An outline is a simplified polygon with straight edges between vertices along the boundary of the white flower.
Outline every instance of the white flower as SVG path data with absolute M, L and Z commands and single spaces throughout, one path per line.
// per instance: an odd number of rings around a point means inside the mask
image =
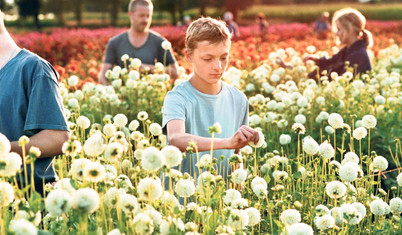
M 0 163 L 2 166 L 0 169 L 0 176 L 2 176 L 9 177 L 14 176 L 21 170 L 22 160 L 21 156 L 18 154 L 14 152 L 11 152 L 5 155 L 1 156 L 0 157 Z
M 316 206 L 315 210 L 316 214 L 315 213 L 316 217 L 318 217 L 325 215 L 329 215 L 330 214 L 330 210 L 325 206 L 321 204 L 317 206 Z
M 315 224 L 319 230 L 325 230 L 334 226 L 335 222 L 335 219 L 330 215 L 329 214 L 321 216 L 317 218 L 316 217 Z
M 249 121 L 250 125 L 255 126 L 259 125 L 261 123 L 261 119 L 259 115 L 255 114 L 253 114 L 253 115 L 249 117 Z
M 346 182 L 351 182 L 355 180 L 357 178 L 358 174 L 359 167 L 357 164 L 350 162 L 351 163 L 347 163 L 341 166 L 339 170 L 339 175 L 342 180 Z
M 24 219 L 19 219 L 17 220 L 12 220 L 9 227 L 11 231 L 13 231 L 15 235 L 37 235 L 38 231 L 36 227 L 30 222 Z
M 283 224 L 287 226 L 290 225 L 297 223 L 301 221 L 301 216 L 299 212 L 297 210 L 293 209 L 288 209 L 284 211 L 283 211 L 280 216 L 280 219 Z
M 253 207 L 252 207 L 245 209 L 245 210 L 248 215 L 249 221 L 248 226 L 252 226 L 256 225 L 260 222 L 261 218 L 259 210 Z
M 247 200 L 243 198 L 238 198 L 240 199 L 233 200 L 231 203 L 231 208 L 236 209 L 242 209 L 248 207 L 248 202 Z
M 298 97 L 297 104 L 300 108 L 304 108 L 307 107 L 308 103 L 309 105 L 307 98 L 305 96 L 301 96 L 299 99 Z
M 131 61 L 131 65 L 134 69 L 138 70 L 142 63 L 140 59 L 136 58 L 135 58 Z
M 299 123 L 294 123 L 292 126 L 292 130 L 296 132 L 298 134 L 305 134 L 305 126 L 303 124 Z M 291 139 L 289 135 L 289 144 Z M 286 144 L 286 141 L 285 142 Z
M 251 182 L 251 187 L 254 191 L 254 189 L 257 185 L 261 185 L 265 188 L 267 188 L 267 182 L 262 178 L 257 176 L 257 177 L 254 178 Z
M 233 209 L 230 212 L 229 218 L 228 221 L 228 225 L 232 227 L 237 230 L 238 229 L 243 229 L 247 226 L 249 222 L 248 222 L 249 220 L 247 212 L 243 210 Z
M 203 168 L 212 163 L 212 156 L 208 154 L 204 154 L 196 164 L 197 167 Z
M 79 158 L 81 159 L 77 159 L 72 163 L 71 170 L 73 178 L 74 179 L 82 180 L 83 175 L 83 171 L 86 165 L 92 162 L 88 159 L 84 158 Z
M 353 132 L 353 136 L 356 140 L 360 140 L 366 137 L 367 135 L 367 131 L 365 127 L 360 127 L 356 128 Z
M 297 123 L 304 124 L 306 123 L 306 119 L 305 115 L 301 114 L 299 114 L 295 116 L 294 121 Z
M 384 97 L 380 95 L 377 95 L 375 98 L 375 103 L 379 104 L 382 105 L 380 104 L 385 104 L 385 100 L 386 101 Z
M 144 150 L 142 159 L 141 164 L 141 165 L 145 170 L 152 171 L 156 171 L 158 170 L 164 165 L 165 161 L 165 156 L 159 150 L 154 147 L 148 147 L 148 148 Z
M 332 113 L 329 115 L 328 122 L 334 129 L 341 128 L 342 124 L 343 124 L 343 120 L 342 116 L 337 113 Z
M 162 153 L 165 157 L 165 162 L 166 166 L 171 167 L 178 166 L 182 161 L 182 154 L 180 150 L 177 147 L 169 145 L 170 146 L 165 146 L 161 151 Z
M 119 229 L 117 229 L 117 228 L 112 230 L 108 233 L 106 234 L 108 235 L 122 235 L 122 234 Z
M 273 177 L 275 180 L 276 181 L 281 181 L 279 182 L 286 180 L 288 177 L 288 173 L 285 171 L 274 171 L 273 173 Z
M 362 119 L 362 123 L 365 128 L 370 129 L 375 127 L 377 123 L 377 122 L 376 118 L 372 115 L 365 115 Z
M 147 214 L 143 213 L 138 213 L 134 218 L 133 225 L 134 223 L 134 231 L 139 234 L 152 234 L 154 230 L 154 226 L 153 221 Z
M 255 193 L 258 198 L 264 199 L 267 195 L 268 191 L 267 192 L 267 187 L 263 187 L 265 186 L 261 184 L 256 185 L 253 189 L 254 194 Z
M 113 119 L 114 123 L 117 127 L 123 127 L 128 123 L 128 119 L 127 119 L 126 115 L 122 114 L 116 114 Z
M 88 155 L 94 157 L 98 156 L 102 154 L 105 148 L 105 144 L 104 146 L 105 141 L 100 131 L 97 131 L 85 141 L 84 146 L 84 153 Z
M 285 145 L 290 144 L 291 140 L 291 136 L 287 134 L 281 134 L 279 138 L 279 141 L 281 145 Z
M 326 140 L 325 142 L 320 144 L 319 149 L 319 154 L 325 159 L 330 159 L 335 156 L 335 151 L 331 144 L 329 144 Z
M 128 194 L 120 194 L 120 206 L 123 211 L 124 212 L 129 215 L 133 214 L 137 209 L 138 207 L 138 202 L 136 197 L 132 195 Z
M 154 136 L 158 136 L 162 134 L 162 127 L 157 123 L 152 123 L 149 127 L 149 129 L 150 133 Z
M 398 197 L 391 199 L 389 203 L 390 205 L 391 212 L 394 214 L 398 214 L 399 215 L 402 211 L 402 199 Z
M 134 131 L 136 131 L 139 126 L 139 124 L 138 120 L 134 120 L 130 122 L 129 126 L 129 130 Z
M 244 183 L 247 178 L 247 171 L 241 168 L 238 168 L 240 169 L 236 169 L 231 175 L 232 177 L 232 181 L 237 184 L 241 184 Z
M 7 137 L 1 133 L 0 134 L 0 156 L 3 156 L 7 154 L 11 151 L 11 145 Z
M 273 73 L 270 78 L 270 81 L 274 83 L 279 81 L 280 80 L 280 76 L 278 74 L 274 73 Z
M 106 160 L 109 162 L 117 162 L 123 153 L 124 149 L 122 145 L 121 144 L 116 142 L 112 142 L 106 147 L 104 155 Z
M 138 113 L 137 118 L 141 121 L 146 121 L 144 120 L 148 119 L 148 113 L 144 111 L 142 111 Z
M 111 123 L 106 124 L 103 128 L 103 133 L 108 137 L 109 137 L 113 136 L 116 132 L 117 130 L 115 125 Z
M 342 165 L 349 162 L 353 162 L 357 164 L 359 163 L 359 158 L 356 153 L 352 152 L 347 152 L 345 155 L 343 160 L 342 161 Z
M 73 75 L 69 77 L 68 80 L 68 85 L 72 87 L 74 87 L 78 84 L 79 80 L 79 78 L 75 75 Z
M 325 132 L 330 135 L 332 135 L 334 133 L 334 129 L 330 126 L 327 125 L 325 128 Z
M 77 99 L 76 98 L 72 98 L 68 100 L 68 106 L 72 108 L 73 109 L 77 108 L 79 107 L 79 103 Z
M 314 234 L 314 230 L 308 225 L 304 223 L 295 223 L 290 226 L 288 230 L 288 235 L 312 235 Z
M 87 164 L 85 164 L 83 171 L 83 177 L 84 181 L 87 181 L 95 183 L 100 182 L 104 180 L 106 175 L 105 168 L 103 165 L 97 162 L 91 162 Z
M 115 187 L 113 187 L 109 189 L 108 190 L 104 195 L 104 200 L 106 205 L 111 208 L 115 208 L 117 205 L 118 199 L 119 201 L 118 197 L 122 197 L 120 196 L 126 193 L 124 189 L 122 188 L 118 189 Z
M 326 192 L 328 196 L 335 199 L 338 198 L 343 197 L 346 193 L 346 186 L 342 183 L 338 181 L 330 181 L 326 186 Z
M 311 45 L 307 46 L 306 50 L 309 54 L 313 54 L 316 50 L 315 46 Z
M 214 130 L 214 132 L 218 133 L 218 134 L 222 132 L 222 128 L 219 122 L 215 122 L 217 123 L 214 123 L 212 127 Z
M 227 205 L 228 205 L 233 201 L 241 198 L 241 193 L 238 191 L 234 189 L 228 189 L 228 191 L 227 189 L 223 198 L 224 203 Z
M 74 193 L 72 197 L 72 208 L 76 210 L 80 213 L 91 213 L 95 212 L 98 208 L 100 203 L 100 199 L 98 194 L 94 189 L 90 188 L 81 188 Z
M 356 207 L 351 204 L 343 204 L 341 207 L 343 217 L 347 223 L 354 225 L 358 224 L 363 219 L 362 214 L 358 211 Z
M 253 144 L 255 143 L 252 141 L 249 142 L 249 145 L 255 148 L 259 148 L 262 147 L 265 141 L 265 137 L 263 133 L 261 131 L 257 131 L 259 136 L 259 140 L 258 140 L 257 144 Z
M 14 192 L 13 188 L 8 182 L 4 182 L 0 181 L 0 206 L 4 206 L 5 207 L 10 204 L 10 203 L 14 201 Z
M 67 192 L 71 195 L 77 190 L 72 186 L 70 178 L 64 178 L 59 180 L 58 180 L 54 186 L 54 189 L 59 189 Z
M 129 75 L 129 80 L 130 80 L 134 81 L 139 79 L 140 77 L 139 72 L 135 70 L 132 70 L 130 71 L 128 77 Z
M 388 163 L 387 159 L 381 156 L 378 156 L 373 159 L 373 164 L 374 170 L 383 171 L 387 169 L 388 167 Z
M 400 173 L 397 177 L 397 182 L 400 187 L 402 187 L 402 173 Z
M 358 202 L 354 202 L 353 204 L 352 202 L 352 206 L 356 208 L 356 209 L 361 215 L 361 219 L 363 219 L 365 217 L 366 213 L 366 209 L 364 205 L 362 203 Z
M 165 40 L 164 40 L 161 45 L 164 50 L 170 50 L 171 48 L 171 43 L 169 41 Z
M 185 227 L 183 221 L 179 218 L 173 218 L 170 216 L 168 216 L 167 220 L 163 220 L 160 225 L 160 230 L 161 234 L 166 235 L 171 234 L 175 234 L 179 233 L 184 230 Z
M 317 153 L 319 149 L 319 145 L 318 144 L 312 137 L 308 136 L 303 139 L 303 148 L 306 153 L 310 155 L 313 155 Z
M 387 214 L 386 213 L 386 208 L 387 204 L 383 201 L 380 199 L 376 199 L 370 203 L 370 208 L 371 212 L 375 215 L 379 215 L 379 216 Z
M 67 192 L 61 189 L 58 189 L 51 191 L 47 196 L 45 200 L 45 205 L 46 209 L 52 216 L 57 217 L 62 215 L 68 212 L 71 207 L 71 195 Z
M 127 54 L 125 54 L 121 56 L 121 60 L 124 61 L 128 60 L 129 59 L 129 55 Z
M 195 192 L 195 186 L 192 180 L 188 180 L 180 179 L 177 183 L 175 187 L 175 192 L 181 197 L 188 197 L 192 196 Z
M 137 187 L 137 190 L 139 198 L 141 199 L 153 201 L 159 199 L 162 195 L 162 188 L 161 184 L 159 180 L 155 180 L 151 178 L 143 178 L 145 179 L 141 179 Z

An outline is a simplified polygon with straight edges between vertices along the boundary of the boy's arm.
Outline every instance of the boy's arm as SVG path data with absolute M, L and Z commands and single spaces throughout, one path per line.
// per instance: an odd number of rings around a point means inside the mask
M 32 146 L 39 148 L 41 152 L 41 158 L 54 156 L 62 154 L 62 146 L 69 138 L 69 132 L 60 130 L 43 130 L 30 137 L 30 141 L 25 147 L 25 152 L 27 156 L 30 148 Z M 15 152 L 22 156 L 22 148 L 18 145 L 18 141 L 12 141 L 11 144 L 11 152 Z
M 185 133 L 185 124 L 183 120 L 176 119 L 168 122 L 167 125 L 167 130 L 168 140 L 169 144 L 177 147 L 184 152 L 189 145 L 189 141 L 193 141 L 197 143 L 198 151 L 207 151 L 211 149 L 212 138 L 206 137 L 202 137 Z M 257 144 L 259 137 L 258 132 L 251 128 L 243 125 L 237 131 L 232 137 L 228 138 L 213 138 L 213 149 L 239 149 L 247 145 L 251 141 Z

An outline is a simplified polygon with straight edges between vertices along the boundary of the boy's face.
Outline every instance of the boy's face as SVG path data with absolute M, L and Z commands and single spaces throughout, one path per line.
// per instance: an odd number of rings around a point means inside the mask
M 218 43 L 212 43 L 208 41 L 204 41 L 198 42 L 196 47 L 191 53 L 187 54 L 188 60 L 193 64 L 194 78 L 199 79 L 206 84 L 217 84 L 220 80 L 224 71 L 225 71 L 228 63 L 230 46 L 230 41 L 226 40 Z
M 137 5 L 134 11 L 135 12 L 129 12 L 131 23 L 135 31 L 140 32 L 144 32 L 151 26 L 153 8 L 149 6 Z

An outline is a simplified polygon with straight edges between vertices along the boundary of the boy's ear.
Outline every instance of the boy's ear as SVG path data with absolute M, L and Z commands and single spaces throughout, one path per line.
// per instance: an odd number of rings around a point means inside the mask
M 185 56 L 188 62 L 192 63 L 191 54 L 188 50 L 185 50 Z

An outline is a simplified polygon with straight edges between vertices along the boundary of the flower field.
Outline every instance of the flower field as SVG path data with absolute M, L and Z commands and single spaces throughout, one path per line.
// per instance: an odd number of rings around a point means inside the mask
M 14 36 L 18 44 L 37 53 L 54 64 L 61 76 L 60 85 L 71 136 L 70 140 L 63 145 L 64 154 L 55 159 L 55 167 L 60 179 L 55 185 L 46 185 L 46 195 L 44 199 L 29 188 L 19 188 L 14 178 L 27 163 L 33 162 L 39 153 L 34 149 L 25 155 L 23 163 L 17 155 L 10 152 L 10 143 L 0 134 L 0 234 L 33 234 L 49 232 L 55 234 L 290 234 L 398 234 L 402 229 L 402 198 L 401 142 L 402 134 L 402 72 L 401 22 L 369 22 L 369 28 L 374 36 L 374 47 L 371 52 L 373 71 L 357 77 L 349 71 L 344 74 L 327 74 L 318 81 L 307 79 L 307 73 L 316 67 L 311 63 L 303 64 L 302 59 L 305 54 L 329 55 L 338 50 L 331 38 L 317 39 L 307 24 L 274 25 L 266 38 L 254 37 L 256 30 L 253 26 L 241 28 L 242 36 L 233 42 L 230 64 L 222 79 L 245 93 L 248 98 L 250 111 L 249 118 L 250 126 L 260 131 L 264 140 L 243 148 L 240 155 L 226 156 L 234 171 L 225 179 L 216 171 L 217 161 L 207 154 L 198 156 L 197 166 L 202 174 L 198 175 L 181 174 L 177 169 L 185 154 L 173 146 L 166 145 L 166 138 L 161 127 L 161 110 L 166 93 L 172 88 L 168 75 L 156 70 L 154 74 L 140 73 L 138 69 L 140 61 L 130 58 L 127 68 L 114 67 L 107 75 L 112 85 L 106 86 L 91 82 L 96 79 L 107 40 L 123 29 L 77 30 L 58 29 L 49 34 L 32 33 Z M 174 85 L 189 79 L 191 67 L 183 58 L 183 30 L 175 27 L 154 28 L 171 41 L 180 65 L 179 76 Z M 292 69 L 280 68 L 275 61 L 278 56 L 293 65 Z M 219 136 L 219 123 L 209 129 L 212 136 Z M 196 143 L 191 143 L 190 152 L 197 153 Z M 27 140 L 22 138 L 19 142 L 23 146 Z

